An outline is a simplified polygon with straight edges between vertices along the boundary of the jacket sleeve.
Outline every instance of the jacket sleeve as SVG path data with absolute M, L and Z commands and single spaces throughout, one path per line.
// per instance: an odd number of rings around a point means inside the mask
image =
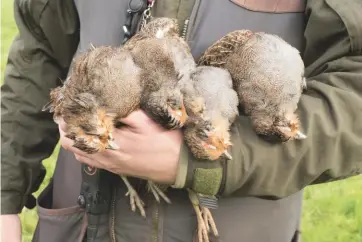
M 181 156 L 179 173 L 174 187 L 191 187 L 199 192 L 213 195 L 217 192 L 223 196 L 259 196 L 277 199 L 290 195 L 309 185 L 345 178 L 362 173 L 362 24 L 362 2 L 358 0 L 350 0 L 347 5 L 338 0 L 311 0 L 307 3 L 305 36 L 306 44 L 304 54 L 308 89 L 302 96 L 297 110 L 302 123 L 302 130 L 307 134 L 307 139 L 300 141 L 291 141 L 284 144 L 269 143 L 258 137 L 253 130 L 249 118 L 241 115 L 232 127 L 232 140 L 234 144 L 232 150 L 233 160 L 225 162 L 221 172 L 222 162 L 208 164 L 191 158 L 185 146 Z
M 22 209 L 27 203 L 32 193 L 36 191 L 43 179 L 44 171 L 41 161 L 50 156 L 58 140 L 59 136 L 56 124 L 53 122 L 51 114 L 42 112 L 42 108 L 49 100 L 49 90 L 61 84 L 60 79 L 65 78 L 73 55 L 75 53 L 78 42 L 78 36 L 76 24 L 77 19 L 72 1 L 22 0 L 15 0 L 14 5 L 14 16 L 19 32 L 12 43 L 4 75 L 4 83 L 1 89 L 1 164 L 2 171 L 1 182 L 1 214 L 11 214 L 20 213 Z

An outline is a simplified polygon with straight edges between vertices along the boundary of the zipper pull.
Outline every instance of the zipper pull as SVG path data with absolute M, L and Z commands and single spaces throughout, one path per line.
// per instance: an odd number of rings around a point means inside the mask
M 184 22 L 184 23 L 181 36 L 183 39 L 186 39 L 187 29 L 188 29 L 189 19 L 186 19 Z

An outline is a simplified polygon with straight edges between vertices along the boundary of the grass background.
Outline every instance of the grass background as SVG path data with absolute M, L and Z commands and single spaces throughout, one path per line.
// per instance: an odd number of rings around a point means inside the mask
M 310 186 L 305 190 L 303 208 L 302 232 L 303 242 L 362 242 L 362 176 L 355 177 L 336 182 L 329 183 L 321 185 Z M 17 33 L 17 29 L 13 17 L 13 1 L 7 0 L 2 0 L 1 30 L 1 81 L 3 81 L 3 72 L 7 57 L 9 48 L 14 37 Z M 32 210 L 24 209 L 21 215 L 23 234 L 23 242 L 31 241 L 32 234 L 37 220 L 36 210 Z M 59 146 L 57 147 L 51 157 L 45 160 L 44 163 L 47 168 L 47 175 L 40 189 L 36 194 L 38 195 L 48 182 L 52 174 L 55 164 L 55 159 L 57 155 Z

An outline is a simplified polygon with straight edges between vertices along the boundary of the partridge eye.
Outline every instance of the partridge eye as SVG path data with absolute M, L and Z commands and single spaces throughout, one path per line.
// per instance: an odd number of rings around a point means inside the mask
M 197 129 L 197 134 L 199 137 L 199 138 L 203 139 L 207 139 L 208 137 L 208 136 L 204 130 L 199 129 L 198 131 Z
M 85 132 L 86 135 L 95 136 L 100 137 L 100 134 L 92 132 Z
M 175 100 L 168 100 L 168 105 L 173 109 L 177 109 L 178 107 L 178 106 Z

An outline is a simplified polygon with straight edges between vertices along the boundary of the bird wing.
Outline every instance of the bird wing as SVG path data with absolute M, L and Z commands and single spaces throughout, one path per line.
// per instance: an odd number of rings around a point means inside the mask
M 152 38 L 160 39 L 169 38 L 173 38 L 178 37 L 179 29 L 179 27 L 176 19 L 164 17 L 158 17 L 160 18 L 155 18 L 148 23 L 130 38 L 123 46 L 128 49 L 133 49 L 136 43 L 143 40 L 149 38 L 154 39 Z
M 218 67 L 224 66 L 222 65 L 225 64 L 225 59 L 228 55 L 234 51 L 234 49 L 243 44 L 249 39 L 253 32 L 249 30 L 237 30 L 232 32 L 231 32 L 224 36 L 209 47 L 206 50 L 200 58 L 199 57 L 198 65 L 210 65 Z
M 234 90 L 232 86 L 232 82 L 231 77 L 228 71 L 216 67 L 204 66 L 199 66 L 193 75 L 193 79 L 195 87 L 198 93 L 202 94 L 203 97 L 206 103 L 206 110 L 207 116 L 213 116 L 217 113 L 232 122 L 238 114 L 238 99 L 237 94 Z

